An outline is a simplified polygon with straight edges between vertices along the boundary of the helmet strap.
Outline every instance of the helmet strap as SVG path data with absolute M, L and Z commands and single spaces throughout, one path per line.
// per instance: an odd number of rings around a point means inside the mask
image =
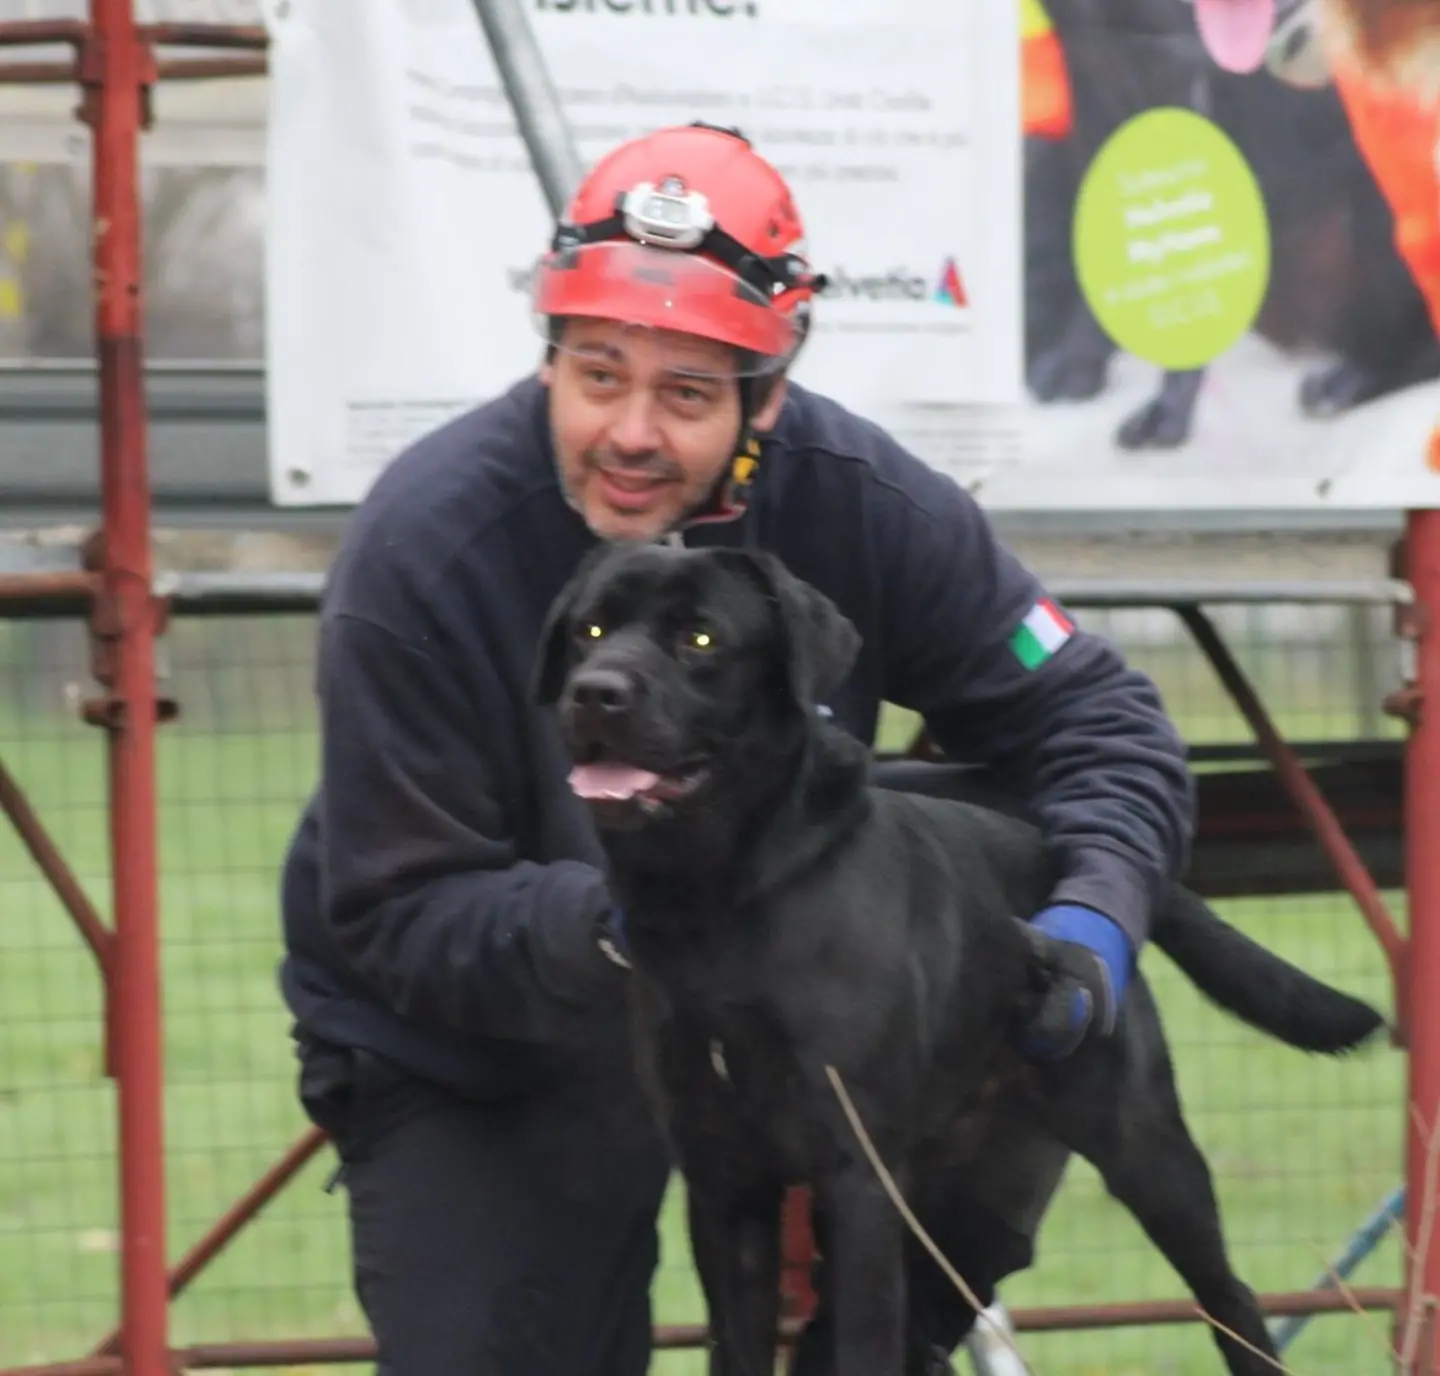
M 679 523 L 681 528 L 705 524 L 718 524 L 737 520 L 747 512 L 752 487 L 758 473 L 762 451 L 760 440 L 753 429 L 753 419 L 757 406 L 757 377 L 747 375 L 738 379 L 740 406 L 740 423 L 730 462 L 717 480 L 708 497 Z
M 689 252 L 716 260 L 731 271 L 754 292 L 767 300 L 796 288 L 820 293 L 829 284 L 825 274 L 814 272 L 802 258 L 790 251 L 768 256 L 752 252 L 720 225 L 714 224 L 693 250 L 659 250 L 664 251 Z M 582 248 L 608 242 L 640 242 L 629 234 L 618 206 L 610 216 L 584 224 L 562 222 L 557 225 L 550 243 L 551 252 L 562 262 Z

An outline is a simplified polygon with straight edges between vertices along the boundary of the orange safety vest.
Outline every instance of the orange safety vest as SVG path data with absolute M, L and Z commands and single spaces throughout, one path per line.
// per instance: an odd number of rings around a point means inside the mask
M 1068 71 L 1063 49 L 1040 0 L 1021 0 L 1021 109 L 1023 134 L 1059 140 L 1069 135 L 1073 123 L 1073 110 Z
M 1355 140 L 1395 218 L 1395 245 L 1426 301 L 1434 328 L 1440 334 L 1440 173 L 1435 162 L 1440 151 L 1440 107 L 1393 88 L 1380 87 L 1355 66 L 1336 64 L 1333 70 L 1334 85 L 1345 108 Z

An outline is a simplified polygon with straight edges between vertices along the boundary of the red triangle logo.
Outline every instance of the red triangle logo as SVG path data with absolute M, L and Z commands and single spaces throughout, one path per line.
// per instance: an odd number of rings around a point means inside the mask
M 952 255 L 944 260 L 933 297 L 938 303 L 961 307 L 968 305 L 968 299 L 956 261 Z

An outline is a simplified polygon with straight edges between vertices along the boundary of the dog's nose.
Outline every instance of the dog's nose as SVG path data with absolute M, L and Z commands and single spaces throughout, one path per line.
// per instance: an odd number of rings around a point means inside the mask
M 601 716 L 620 716 L 630 711 L 635 704 L 637 696 L 636 684 L 631 677 L 615 670 L 594 669 L 579 675 L 573 683 L 571 692 L 573 703 L 578 709 Z

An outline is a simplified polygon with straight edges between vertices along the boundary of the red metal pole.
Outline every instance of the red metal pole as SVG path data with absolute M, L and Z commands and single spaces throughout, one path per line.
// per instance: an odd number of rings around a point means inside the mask
M 320 1129 L 312 1127 L 305 1132 L 286 1152 L 225 1214 L 194 1246 L 167 1277 L 167 1292 L 172 1299 L 179 1296 L 229 1244 L 290 1182 L 329 1140 Z M 92 1355 L 99 1357 L 109 1356 L 119 1349 L 123 1333 L 117 1329 L 106 1337 Z
M 265 52 L 269 45 L 268 31 L 264 25 L 248 25 L 181 21 L 152 23 L 140 27 L 141 37 L 150 44 L 183 47 L 242 51 Z
M 138 147 L 153 59 L 138 35 L 131 0 L 90 0 L 91 36 L 81 57 L 87 114 L 93 133 L 93 242 L 99 382 L 104 543 L 103 587 L 114 628 L 114 678 L 104 719 L 109 741 L 121 1206 L 122 1355 L 127 1376 L 170 1376 L 165 1233 L 163 1083 L 157 904 L 154 738 L 157 719 L 143 364 L 143 318 Z
M 83 1359 L 77 1362 L 69 1362 L 43 1366 L 8 1369 L 3 1376 L 126 1376 L 120 1359 L 116 1357 Z
M 1410 1255 L 1401 1320 L 1419 1321 L 1424 1296 L 1440 1296 L 1440 1230 L 1436 1218 L 1436 1160 L 1431 1138 L 1440 1131 L 1440 830 L 1440 628 L 1435 617 L 1440 608 L 1440 511 L 1415 511 L 1407 516 L 1406 569 L 1416 596 L 1418 616 L 1415 682 L 1419 695 L 1419 715 L 1407 743 L 1405 785 L 1405 863 L 1409 902 L 1408 999 L 1410 1021 L 1409 1056 L 1406 1229 Z M 1416 1365 L 1423 1371 L 1435 1354 L 1416 1352 Z
M 113 996 L 113 934 L 90 902 L 84 889 L 47 831 L 18 783 L 0 760 L 0 813 L 4 814 L 74 923 L 99 965 L 104 999 L 104 1067 L 106 1075 L 114 1079 L 116 1073 L 115 1004 Z
M 113 935 L 89 900 L 83 888 L 39 818 L 19 784 L 0 760 L 0 811 L 9 821 L 41 872 L 72 919 L 103 972 L 107 974 L 113 954 Z
M 32 20 L 28 21 L 9 21 L 0 27 L 0 48 L 11 47 L 30 47 L 65 43 L 78 47 L 86 41 L 87 29 L 83 21 L 73 20 Z
M 1332 808 L 1296 754 L 1279 733 L 1261 699 L 1207 615 L 1198 607 L 1184 604 L 1175 609 L 1237 705 L 1297 808 L 1304 814 L 1345 888 L 1350 892 L 1387 957 L 1395 990 L 1400 1028 L 1407 1027 L 1405 966 L 1405 943 L 1388 912 L 1376 884 Z
M 15 574 L 0 574 L 0 601 L 18 601 L 23 602 L 51 599 L 72 599 L 82 606 L 87 605 L 97 589 L 98 581 L 93 574 L 77 570 Z M 8 71 L 6 64 L 0 64 L 0 75 Z
M 175 1352 L 178 1370 L 270 1368 L 370 1362 L 376 1357 L 373 1341 L 367 1338 L 333 1338 L 201 1344 Z M 1192 1299 L 1175 1299 L 1112 1305 L 1057 1307 L 1011 1312 L 1018 1331 L 1031 1332 L 1079 1331 L 1133 1326 L 1195 1324 L 1204 1322 Z M 1399 1300 L 1399 1291 L 1387 1288 L 1360 1288 L 1347 1295 L 1333 1291 L 1287 1292 L 1256 1296 L 1266 1316 L 1348 1313 L 1357 1305 L 1363 1310 L 1392 1309 Z M 653 1344 L 656 1352 L 705 1348 L 709 1334 L 703 1324 L 661 1326 L 655 1329 Z M 800 1319 L 783 1319 L 778 1339 L 785 1346 L 793 1345 L 804 1326 Z M 50 1376 L 49 1368 L 7 1374 L 7 1376 Z M 79 1367 L 77 1376 L 88 1376 L 88 1368 Z
M 812 1280 L 815 1246 L 811 1214 L 813 1193 L 806 1187 L 793 1187 L 785 1193 L 781 1222 L 782 1240 L 782 1268 L 781 1272 L 782 1312 L 789 1318 L 807 1320 L 813 1315 L 817 1302 Z

